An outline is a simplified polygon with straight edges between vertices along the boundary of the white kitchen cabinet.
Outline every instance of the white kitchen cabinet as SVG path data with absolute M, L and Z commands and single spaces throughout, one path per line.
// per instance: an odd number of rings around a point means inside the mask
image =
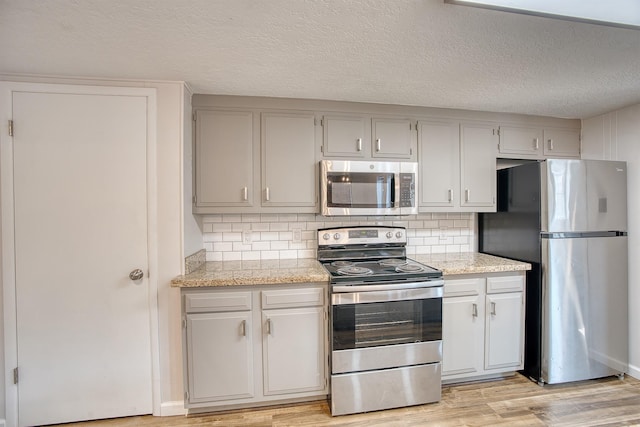
M 418 128 L 420 183 L 419 211 L 424 212 L 495 212 L 496 170 L 496 149 L 497 139 L 494 128 L 490 124 L 449 121 L 445 120 L 424 120 L 418 122 Z
M 194 403 L 236 399 L 253 397 L 254 393 L 252 332 L 250 311 L 243 312 L 217 313 L 207 313 L 187 314 L 186 321 L 189 375 L 188 382 L 189 386 L 188 390 L 189 402 Z
M 550 158 L 560 157 L 579 158 L 580 156 L 580 131 L 577 129 L 544 129 L 544 145 L 543 152 L 545 157 Z
M 499 137 L 498 156 L 504 158 L 525 159 L 566 158 L 580 158 L 580 133 L 579 129 L 545 128 L 541 126 L 527 125 L 501 125 L 499 128 Z
M 475 379 L 484 379 L 498 377 L 512 373 L 523 368 L 524 358 L 524 272 L 512 272 L 480 275 L 462 275 L 445 277 L 445 283 L 443 303 L 443 366 L 442 375 L 443 381 L 450 383 Z
M 218 207 L 247 207 L 253 204 L 254 179 L 253 175 L 254 165 L 254 150 L 253 113 L 244 111 L 204 110 L 196 110 L 195 117 L 195 208 Z
M 308 207 L 317 208 L 318 202 L 317 192 L 318 184 L 318 176 L 315 158 L 315 115 L 311 113 L 262 113 L 261 127 L 262 133 L 262 206 L 269 207 Z
M 414 157 L 414 141 L 412 129 L 412 122 L 408 119 L 372 118 L 372 158 L 402 159 L 409 160 Z
M 322 153 L 325 158 L 345 158 L 362 159 L 369 156 L 370 151 L 367 146 L 370 133 L 367 124 L 367 119 L 362 116 L 337 116 L 325 115 L 322 120 L 323 132 L 323 140 Z
M 419 177 L 420 181 L 419 198 L 419 207 L 428 208 L 432 207 L 445 208 L 452 212 L 459 209 L 460 176 L 459 123 L 455 121 L 439 120 L 423 120 L 418 122 Z
M 269 403 L 283 403 L 302 400 L 313 400 L 326 397 L 328 390 L 328 363 L 326 285 L 316 284 L 300 284 L 243 288 L 242 290 L 211 288 L 182 289 L 184 325 L 183 332 L 183 344 L 185 380 L 185 408 L 198 408 L 227 409 Z
M 496 128 L 492 124 L 482 123 L 462 122 L 460 126 L 460 147 L 461 158 L 460 162 L 461 172 L 461 194 L 460 206 L 471 208 L 478 212 L 494 212 L 496 208 L 496 155 L 498 139 Z

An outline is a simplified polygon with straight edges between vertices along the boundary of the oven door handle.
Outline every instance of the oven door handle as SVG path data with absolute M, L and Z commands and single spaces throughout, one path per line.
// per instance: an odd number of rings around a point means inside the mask
M 410 289 L 439 287 L 444 286 L 444 280 L 435 280 L 429 281 L 386 284 L 356 285 L 332 285 L 332 293 L 354 293 L 377 291 L 397 290 Z
M 443 287 L 422 287 L 420 288 L 393 290 L 357 292 L 335 293 L 331 294 L 331 302 L 332 306 L 357 304 L 383 302 L 417 300 L 442 298 L 443 294 Z

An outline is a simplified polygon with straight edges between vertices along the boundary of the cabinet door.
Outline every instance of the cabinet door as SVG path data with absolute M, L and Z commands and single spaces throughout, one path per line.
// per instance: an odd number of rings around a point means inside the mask
M 419 171 L 420 184 L 419 205 L 427 207 L 452 207 L 456 205 L 459 189 L 459 126 L 457 122 L 447 121 L 419 121 L 418 126 L 418 144 L 420 173 Z
M 366 123 L 365 118 L 355 116 L 351 117 L 343 116 L 323 116 L 323 155 L 326 157 L 346 157 L 361 158 L 365 157 L 365 133 Z
M 469 207 L 477 211 L 495 211 L 496 171 L 496 155 L 498 139 L 495 128 L 490 124 L 462 123 L 460 127 L 461 151 L 461 192 L 460 206 Z M 481 206 L 488 209 L 476 209 Z
M 443 337 L 443 350 L 442 375 L 469 374 L 478 373 L 483 370 L 484 328 L 484 307 L 481 294 L 471 296 L 443 298 L 443 319 L 442 323 Z
M 518 126 L 501 126 L 499 134 L 499 156 L 504 157 L 529 158 L 540 158 L 542 154 L 543 136 L 542 128 Z
M 188 372 L 189 402 L 194 403 L 254 397 L 253 358 L 253 351 L 250 326 L 251 311 L 244 312 L 187 314 L 186 340 L 188 363 Z
M 544 129 L 544 155 L 547 157 L 565 157 L 580 158 L 580 131 L 573 129 Z
M 373 144 L 372 151 L 372 157 L 385 158 L 411 159 L 413 156 L 413 141 L 411 129 L 411 121 L 407 119 L 372 119 L 372 140 Z
M 308 307 L 304 308 L 263 310 L 262 318 L 263 330 L 263 361 L 264 395 L 271 395 L 322 390 L 325 386 L 325 332 L 324 311 L 323 307 Z
M 315 116 L 311 114 L 262 113 L 262 206 L 271 206 L 312 207 L 317 206 L 317 178 L 315 156 Z
M 523 320 L 524 316 L 522 292 L 500 294 L 491 294 L 486 296 L 486 300 L 485 369 L 492 369 L 508 367 L 519 368 L 523 363 Z
M 196 114 L 195 133 L 195 171 L 196 207 L 252 206 L 253 176 L 253 116 L 251 112 L 224 111 L 215 111 L 197 110 Z

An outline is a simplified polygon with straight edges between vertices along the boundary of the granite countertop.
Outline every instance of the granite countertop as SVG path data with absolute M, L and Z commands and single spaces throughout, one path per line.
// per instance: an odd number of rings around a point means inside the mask
M 415 260 L 441 270 L 445 276 L 450 275 L 484 273 L 489 273 L 531 270 L 531 265 L 527 263 L 475 252 L 468 253 L 446 254 L 418 255 L 411 258 Z
M 174 278 L 171 283 L 171 287 L 206 287 L 278 284 L 314 282 L 328 282 L 330 274 L 314 259 L 293 259 L 289 260 L 234 261 L 206 262 L 203 266 L 188 274 Z
M 330 276 L 323 267 L 314 259 L 294 259 L 290 260 L 234 261 L 207 262 L 191 273 L 174 278 L 170 284 L 174 287 L 208 287 L 278 284 L 317 282 L 328 282 Z M 415 260 L 441 270 L 445 275 L 505 272 L 531 270 L 531 264 L 479 253 L 461 253 L 457 254 L 440 254 L 411 256 Z

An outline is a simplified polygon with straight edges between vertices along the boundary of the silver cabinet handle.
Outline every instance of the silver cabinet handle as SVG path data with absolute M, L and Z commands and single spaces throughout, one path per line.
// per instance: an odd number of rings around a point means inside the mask
M 246 336 L 246 320 L 243 320 L 241 323 L 241 334 L 242 336 Z
M 270 335 L 272 334 L 272 323 L 270 318 L 267 318 L 266 323 L 267 334 Z
M 469 202 L 470 198 L 470 191 L 469 189 L 465 189 L 465 202 Z
M 243 187 L 243 201 L 248 201 L 248 187 L 244 186 L 246 187 Z
M 134 270 L 130 272 L 129 276 L 130 280 L 135 281 L 142 279 L 144 275 L 143 271 L 140 269 L 134 269 Z
M 495 302 L 491 302 L 491 315 L 495 316 L 496 314 L 496 304 Z
M 376 139 L 376 150 L 377 152 L 381 151 L 381 139 L 377 138 L 379 139 Z
M 548 139 L 549 146 L 549 150 L 553 150 L 554 149 L 553 140 L 554 139 Z
M 448 201 L 451 202 L 452 202 L 453 198 L 453 191 L 454 190 L 450 189 L 448 191 Z
M 478 317 L 478 309 L 477 304 L 473 303 L 472 306 L 472 316 L 474 317 Z
M 538 150 L 539 148 L 539 138 L 535 138 L 534 140 L 535 144 L 535 149 Z
M 358 138 L 357 141 L 357 150 L 358 152 L 362 151 L 362 138 Z
M 265 197 L 266 201 L 269 201 L 270 199 L 270 194 L 269 187 L 266 187 L 265 192 Z

